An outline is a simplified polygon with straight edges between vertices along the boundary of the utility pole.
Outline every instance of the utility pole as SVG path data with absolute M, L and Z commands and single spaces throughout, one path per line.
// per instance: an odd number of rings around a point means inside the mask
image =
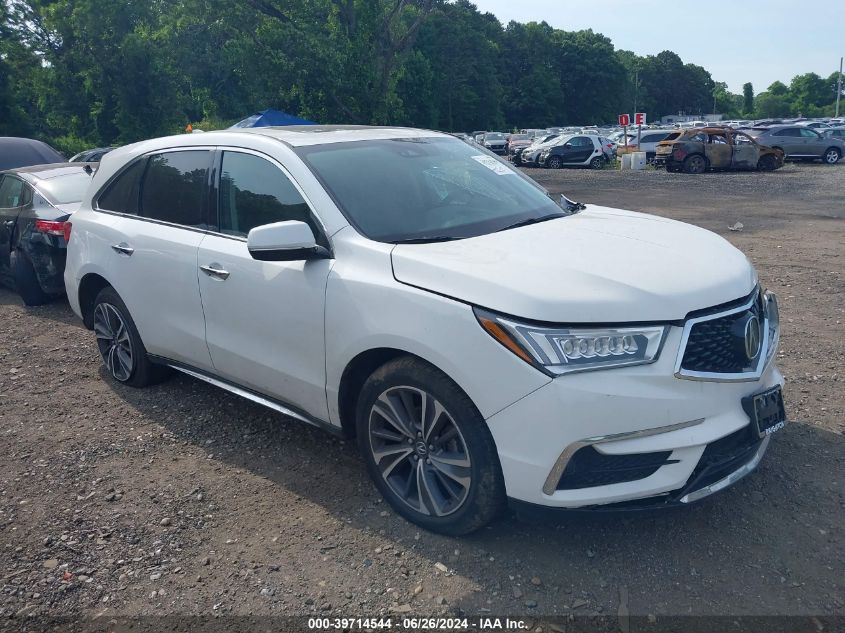
M 835 115 L 838 119 L 840 111 L 840 102 L 842 90 L 843 59 L 841 56 L 840 61 L 840 65 L 838 78 L 837 85 L 836 110 Z
M 638 76 L 638 67 L 635 71 L 635 86 L 634 105 L 634 109 L 633 107 L 634 112 L 637 112 L 639 83 Z

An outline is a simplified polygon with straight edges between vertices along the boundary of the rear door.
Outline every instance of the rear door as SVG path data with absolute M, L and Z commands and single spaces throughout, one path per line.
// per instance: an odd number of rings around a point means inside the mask
M 0 278 L 8 283 L 10 279 L 10 260 L 11 244 L 17 218 L 24 203 L 25 188 L 22 180 L 10 174 L 0 175 Z
M 801 156 L 806 155 L 806 144 L 802 136 L 800 128 L 795 127 L 793 128 L 786 128 L 778 130 L 772 133 L 770 145 L 780 147 L 784 150 L 786 156 Z
M 728 169 L 731 165 L 732 150 L 725 133 L 715 133 L 707 134 L 707 141 L 705 144 L 705 155 L 711 169 Z
M 229 381 L 285 402 L 317 418 L 328 419 L 325 385 L 325 355 L 324 312 L 326 281 L 334 260 L 323 259 L 308 261 L 260 261 L 253 259 L 247 248 L 247 235 L 253 227 L 283 221 L 296 220 L 308 223 L 319 244 L 329 248 L 329 243 L 321 224 L 296 183 L 280 163 L 262 154 L 247 150 L 223 149 L 219 160 L 217 193 L 218 225 L 204 239 L 199 249 L 199 283 L 206 322 L 206 336 L 216 373 Z
M 211 360 L 205 341 L 205 327 L 198 283 L 197 250 L 207 227 L 205 219 L 208 190 L 208 175 L 212 154 L 208 148 L 189 148 L 156 153 L 135 162 L 107 187 L 97 201 L 99 227 L 95 234 L 104 241 L 97 250 L 106 252 L 106 260 L 102 264 L 112 284 L 125 302 L 149 353 L 203 369 L 211 369 Z

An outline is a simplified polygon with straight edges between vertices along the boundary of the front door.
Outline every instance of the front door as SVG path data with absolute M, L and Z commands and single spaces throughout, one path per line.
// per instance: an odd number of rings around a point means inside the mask
M 564 147 L 563 162 L 567 164 L 584 164 L 593 155 L 595 148 L 592 139 L 586 136 L 575 136 Z
M 248 253 L 246 237 L 253 227 L 293 219 L 308 222 L 320 245 L 329 246 L 323 230 L 294 182 L 279 164 L 262 155 L 240 151 L 225 150 L 220 158 L 216 232 L 205 236 L 199 248 L 199 282 L 206 322 L 206 337 L 216 373 L 225 379 L 289 404 L 319 419 L 328 420 L 325 384 L 324 304 L 327 278 L 333 262 L 329 260 L 279 262 L 257 261 Z
M 732 145 L 733 149 L 732 162 L 733 169 L 756 169 L 759 159 L 760 152 L 757 144 L 752 138 L 745 134 L 740 132 L 735 132 L 732 137 Z

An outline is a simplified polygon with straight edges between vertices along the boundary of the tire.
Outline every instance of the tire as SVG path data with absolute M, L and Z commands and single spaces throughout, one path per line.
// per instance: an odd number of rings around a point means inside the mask
M 359 398 L 356 413 L 357 439 L 369 473 L 376 486 L 395 511 L 407 520 L 433 532 L 454 536 L 470 533 L 488 524 L 504 509 L 506 502 L 504 481 L 495 444 L 484 419 L 470 399 L 451 379 L 431 365 L 415 358 L 405 356 L 392 360 L 374 372 L 365 383 Z M 426 411 L 435 411 L 428 423 L 422 422 L 424 400 Z
M 699 154 L 695 154 L 684 159 L 683 167 L 683 171 L 688 174 L 700 174 L 706 171 L 707 164 L 705 158 Z
M 599 157 L 597 156 L 590 161 L 589 166 L 592 169 L 600 169 L 604 168 L 606 161 L 604 157 Z
M 546 160 L 546 166 L 551 169 L 561 169 L 563 165 L 562 159 L 558 156 L 552 156 Z
M 773 171 L 777 169 L 777 161 L 775 157 L 771 155 L 765 155 L 759 159 L 757 166 L 758 171 Z
M 27 256 L 21 250 L 15 250 L 11 255 L 11 265 L 12 273 L 16 290 L 24 302 L 28 306 L 37 306 L 42 305 L 50 301 L 53 297 L 42 289 L 39 282 L 33 265 Z
M 132 318 L 124 302 L 112 287 L 106 286 L 97 296 L 94 303 L 94 331 L 99 351 L 110 377 L 117 382 L 133 387 L 140 388 L 159 382 L 169 375 L 169 368 L 151 362 Z
M 822 157 L 822 160 L 825 164 L 832 165 L 836 164 L 840 159 L 842 155 L 839 149 L 834 147 L 831 147 L 826 150 Z

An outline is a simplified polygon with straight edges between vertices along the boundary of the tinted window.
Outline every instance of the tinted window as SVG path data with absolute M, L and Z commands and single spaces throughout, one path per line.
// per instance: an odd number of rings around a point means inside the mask
M 219 203 L 220 232 L 246 237 L 251 228 L 277 222 L 295 220 L 308 223 L 319 242 L 322 232 L 311 214 L 307 204 L 288 178 L 279 168 L 268 161 L 254 155 L 226 151 L 223 156 Z
M 815 139 L 819 139 L 819 134 L 813 130 L 804 128 L 800 130 L 800 136 Z
M 413 239 L 460 238 L 476 236 L 503 229 L 514 223 L 554 215 L 563 215 L 561 209 L 532 181 L 507 164 L 456 139 L 434 137 L 359 141 L 300 147 L 294 150 L 304 159 L 352 224 L 366 236 L 378 241 L 391 242 Z
M 797 128 L 788 128 L 786 129 L 778 130 L 772 134 L 773 136 L 784 137 L 798 137 L 802 136 L 802 131 Z
M 138 188 L 140 176 L 143 172 L 146 160 L 142 159 L 134 163 L 120 174 L 107 188 L 97 201 L 97 207 L 101 209 L 123 213 L 137 214 Z
M 0 208 L 11 208 L 20 206 L 22 204 L 23 182 L 19 179 L 8 176 L 4 176 L 0 185 Z
M 663 140 L 667 137 L 667 133 L 660 133 L 658 134 L 651 134 L 645 135 L 641 137 L 641 143 L 653 143 L 658 142 Z
M 141 216 L 186 226 L 204 228 L 203 215 L 203 203 L 207 182 L 207 172 L 210 156 L 207 150 L 191 150 L 191 151 L 173 152 L 153 155 L 149 158 L 146 171 L 142 180 L 139 212 Z
M 588 146 L 592 147 L 593 144 L 591 139 L 587 137 L 582 136 L 580 137 L 574 137 L 570 142 L 573 147 L 588 147 Z

